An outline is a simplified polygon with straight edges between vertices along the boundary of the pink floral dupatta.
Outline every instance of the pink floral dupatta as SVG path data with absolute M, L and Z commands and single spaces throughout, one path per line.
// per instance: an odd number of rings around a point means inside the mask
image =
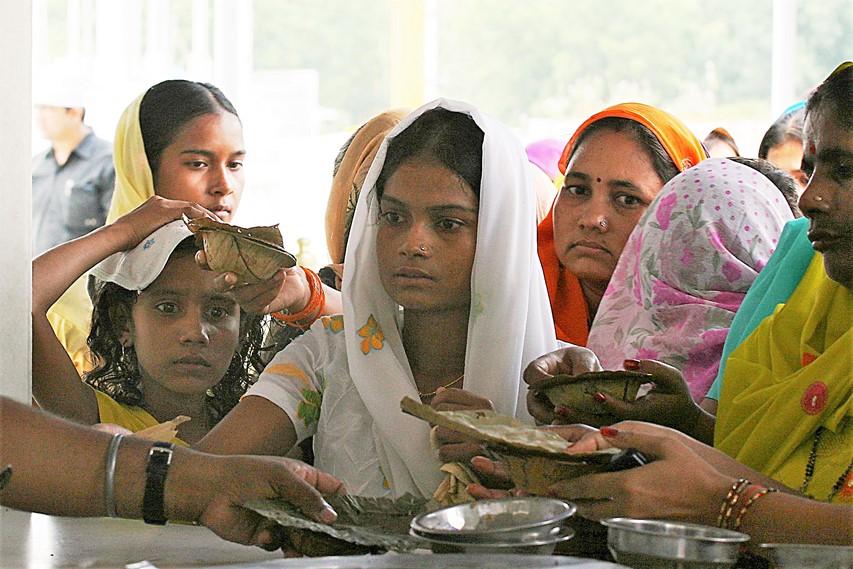
M 598 356 L 604 369 L 621 369 L 624 359 L 655 359 L 681 369 L 696 401 L 704 397 L 716 376 L 723 347 L 731 322 L 747 291 L 773 252 L 783 227 L 793 216 L 782 194 L 768 179 L 753 169 L 725 159 L 708 159 L 678 175 L 665 185 L 632 232 L 617 265 L 591 328 L 588 345 Z

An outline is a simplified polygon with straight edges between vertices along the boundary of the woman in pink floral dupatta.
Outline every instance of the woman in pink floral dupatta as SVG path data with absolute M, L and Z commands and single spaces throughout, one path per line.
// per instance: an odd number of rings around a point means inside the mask
M 660 192 L 629 237 L 591 328 L 588 345 L 597 355 L 604 369 L 622 369 L 625 359 L 652 359 L 661 361 L 681 370 L 695 400 L 701 401 L 716 376 L 724 342 L 732 320 L 745 294 L 772 253 L 785 223 L 793 218 L 783 194 L 768 180 L 756 170 L 725 159 L 708 159 L 672 179 Z

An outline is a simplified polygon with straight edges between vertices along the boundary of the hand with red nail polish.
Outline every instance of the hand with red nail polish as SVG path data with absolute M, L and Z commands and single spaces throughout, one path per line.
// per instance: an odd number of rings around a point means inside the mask
M 527 403 L 528 411 L 539 424 L 546 424 L 572 422 L 588 422 L 575 417 L 568 419 L 566 414 L 562 416 L 555 411 L 554 406 L 544 395 L 532 390 L 542 382 L 561 374 L 576 375 L 592 371 L 601 371 L 601 367 L 595 354 L 589 349 L 578 346 L 570 346 L 546 354 L 534 360 L 528 365 L 523 374 L 523 378 L 530 388 L 527 397 Z
M 619 430 L 613 427 L 606 426 L 600 429 L 602 436 L 609 438 L 613 438 L 619 435 Z

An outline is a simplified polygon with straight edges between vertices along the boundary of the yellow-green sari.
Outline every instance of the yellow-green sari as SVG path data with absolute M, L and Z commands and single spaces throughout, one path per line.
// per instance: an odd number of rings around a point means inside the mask
M 853 291 L 829 279 L 824 270 L 822 255 L 815 255 L 801 282 L 786 303 L 781 305 L 755 329 L 731 355 L 727 363 L 716 423 L 715 446 L 741 462 L 785 484 L 822 500 L 853 503 L 853 478 L 850 467 L 853 456 L 853 433 L 851 429 L 853 409 L 853 331 L 851 325 L 853 310 Z M 813 461 L 813 475 L 804 486 L 809 460 Z M 819 430 L 819 445 L 813 442 Z

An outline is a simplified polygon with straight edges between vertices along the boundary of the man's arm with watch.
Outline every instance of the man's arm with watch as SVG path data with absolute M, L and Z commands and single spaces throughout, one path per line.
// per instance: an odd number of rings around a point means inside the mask
M 330 523 L 336 515 L 320 494 L 344 490 L 340 481 L 303 463 L 278 457 L 240 456 L 215 456 L 181 447 L 154 447 L 152 441 L 130 436 L 121 438 L 61 419 L 5 398 L 0 398 L 0 470 L 11 465 L 11 475 L 0 493 L 0 503 L 14 508 L 56 515 L 87 516 L 106 516 L 110 500 L 116 516 L 126 518 L 144 518 L 155 523 L 171 520 L 192 521 L 207 526 L 221 537 L 238 543 L 275 547 L 278 535 L 274 523 L 240 506 L 247 501 L 258 498 L 285 498 L 318 520 Z

